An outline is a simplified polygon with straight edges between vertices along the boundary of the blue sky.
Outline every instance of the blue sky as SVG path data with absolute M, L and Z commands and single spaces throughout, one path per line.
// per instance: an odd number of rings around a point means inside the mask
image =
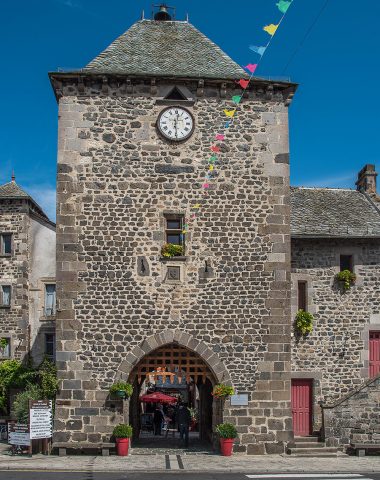
M 379 92 L 380 2 L 373 0 L 329 0 L 318 20 L 314 23 L 326 0 L 295 0 L 257 72 L 258 76 L 287 76 L 301 85 L 290 108 L 291 179 L 292 185 L 352 187 L 358 170 L 366 163 L 378 163 L 380 97 Z M 0 119 L 0 183 L 10 181 L 12 167 L 16 174 L 16 181 L 35 197 L 54 219 L 57 127 L 57 105 L 46 73 L 59 68 L 80 68 L 86 64 L 138 19 L 144 9 L 146 18 L 150 18 L 151 2 L 143 0 L 2 0 L 0 7 L 1 70 L 0 81 L 1 114 Z M 276 0 L 242 0 L 235 2 L 208 0 L 173 0 L 168 4 L 177 6 L 177 19 L 184 20 L 187 11 L 191 22 L 240 64 L 256 61 L 256 56 L 247 48 L 251 44 L 262 45 L 268 38 L 262 28 L 265 24 L 277 22 L 281 15 L 275 6 Z

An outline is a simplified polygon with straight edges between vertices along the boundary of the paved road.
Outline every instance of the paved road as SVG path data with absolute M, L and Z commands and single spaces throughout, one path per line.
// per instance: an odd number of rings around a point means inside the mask
M 304 473 L 298 474 L 280 474 L 241 474 L 229 473 L 227 474 L 207 473 L 168 472 L 155 474 L 151 473 L 136 474 L 122 473 L 91 472 L 91 470 L 84 472 L 72 472 L 42 471 L 30 470 L 28 471 L 0 471 L 0 480 L 163 480 L 164 475 L 170 480 L 275 480 L 380 480 L 380 474 L 330 474 L 326 473 L 320 474 L 315 473 L 311 474 Z

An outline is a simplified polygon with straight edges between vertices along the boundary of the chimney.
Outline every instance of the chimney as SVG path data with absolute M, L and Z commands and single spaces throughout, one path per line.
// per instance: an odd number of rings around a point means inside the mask
M 357 190 L 370 194 L 376 194 L 376 180 L 377 174 L 375 170 L 375 165 L 371 164 L 367 164 L 358 172 L 358 179 L 356 183 Z

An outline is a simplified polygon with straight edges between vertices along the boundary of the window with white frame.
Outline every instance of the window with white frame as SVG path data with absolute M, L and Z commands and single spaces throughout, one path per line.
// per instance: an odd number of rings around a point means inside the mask
M 52 333 L 46 333 L 45 336 L 45 355 L 49 360 L 54 361 L 55 361 L 55 335 Z
M 3 255 L 11 255 L 12 251 L 12 234 L 5 234 L 5 233 L 0 235 L 0 254 Z
M 0 358 L 9 358 L 10 356 L 10 338 L 6 337 L 0 337 Z
M 56 311 L 56 285 L 54 284 L 45 284 L 45 305 L 44 310 L 45 316 L 51 316 L 55 315 Z
M 4 307 L 10 307 L 11 305 L 11 286 L 9 285 L 3 285 L 2 284 L 0 294 L 1 292 L 1 305 Z

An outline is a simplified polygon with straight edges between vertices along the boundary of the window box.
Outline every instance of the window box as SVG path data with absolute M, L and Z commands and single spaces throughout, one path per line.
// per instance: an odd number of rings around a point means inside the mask
M 187 261 L 188 257 L 186 256 L 181 256 L 169 257 L 165 257 L 161 256 L 160 259 L 160 261 L 165 262 L 174 262 L 178 261 L 179 262 L 183 262 Z

